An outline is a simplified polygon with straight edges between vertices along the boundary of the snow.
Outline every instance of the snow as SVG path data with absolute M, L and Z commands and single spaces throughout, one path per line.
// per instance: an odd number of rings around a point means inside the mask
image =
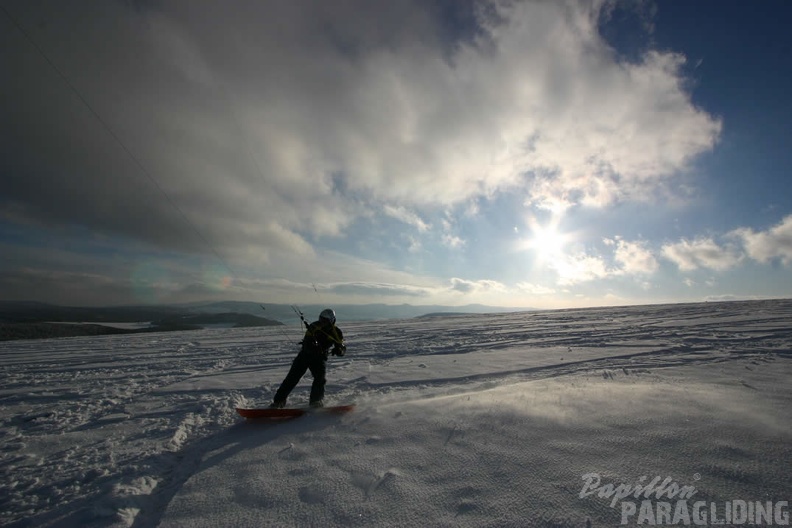
M 770 520 L 782 525 L 792 493 L 792 393 L 792 301 L 754 301 L 443 317 L 342 324 L 349 346 L 347 356 L 329 361 L 327 404 L 357 403 L 356 411 L 342 416 L 315 414 L 284 422 L 246 421 L 233 412 L 235 406 L 266 406 L 297 351 L 299 328 L 267 327 L 0 343 L 0 526 L 161 526 L 165 527 L 268 526 L 595 526 L 637 525 L 639 518 L 683 526 L 684 513 L 666 514 L 665 501 L 677 508 L 679 501 L 648 492 L 638 498 L 614 496 L 616 487 L 644 485 L 658 477 L 695 491 L 687 506 L 705 500 L 710 525 L 746 501 L 753 517 L 770 503 Z M 309 376 L 292 393 L 291 405 L 307 404 Z

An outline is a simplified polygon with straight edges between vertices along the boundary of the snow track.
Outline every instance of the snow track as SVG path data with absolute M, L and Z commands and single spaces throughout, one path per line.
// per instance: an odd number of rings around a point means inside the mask
M 348 355 L 329 361 L 328 399 L 337 403 L 358 402 L 358 411 L 345 417 L 311 416 L 287 424 L 245 423 L 232 411 L 235 404 L 267 404 L 297 351 L 298 330 L 290 328 L 291 341 L 275 328 L 203 331 L 0 343 L 0 523 L 4 526 L 193 526 L 284 524 L 345 526 L 426 522 L 437 525 L 477 525 L 531 519 L 533 523 L 560 526 L 559 512 L 575 512 L 573 525 L 584 525 L 587 517 L 610 523 L 613 511 L 606 505 L 576 498 L 581 475 L 590 469 L 631 479 L 636 463 L 646 471 L 693 473 L 683 457 L 695 456 L 712 481 L 707 493 L 780 495 L 783 465 L 792 459 L 788 378 L 792 373 L 792 301 L 757 302 L 616 308 L 418 319 L 341 325 L 348 339 Z M 295 406 L 307 402 L 306 380 L 290 398 Z M 236 518 L 231 511 L 213 512 L 223 502 L 241 507 Z M 680 447 L 679 457 L 665 450 L 666 444 Z M 418 496 L 423 507 L 404 508 Z M 702 427 L 707 425 L 720 433 L 716 439 Z M 515 493 L 534 495 L 521 503 Z M 652 460 L 656 450 L 667 455 Z

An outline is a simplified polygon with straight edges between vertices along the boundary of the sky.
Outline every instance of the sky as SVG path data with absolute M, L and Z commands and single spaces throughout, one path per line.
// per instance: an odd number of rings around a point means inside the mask
M 241 1 L 0 1 L 0 300 L 31 300 L 81 306 L 231 300 L 284 303 L 484 304 L 509 307 L 548 308 L 780 297 L 792 297 L 792 103 L 792 38 L 786 27 L 792 8 L 788 1 L 510 1 L 430 0 L 393 2 L 358 0 L 275 2 Z

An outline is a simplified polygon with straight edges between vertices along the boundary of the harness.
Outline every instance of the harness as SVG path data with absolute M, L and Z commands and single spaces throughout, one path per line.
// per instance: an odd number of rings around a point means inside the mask
M 326 355 L 330 347 L 334 344 L 339 345 L 343 345 L 343 341 L 338 334 L 337 329 L 335 325 L 331 325 L 328 332 L 326 327 L 317 322 L 308 325 L 303 343 L 303 348 L 313 345 L 314 349 Z

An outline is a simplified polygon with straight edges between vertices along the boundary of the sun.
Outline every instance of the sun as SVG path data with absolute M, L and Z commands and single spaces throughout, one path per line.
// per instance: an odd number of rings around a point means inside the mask
M 559 254 L 562 252 L 563 244 L 563 238 L 556 228 L 552 226 L 547 226 L 536 229 L 530 242 L 530 246 L 535 249 L 538 253 L 549 255 Z
M 533 251 L 540 261 L 551 261 L 558 260 L 563 254 L 565 245 L 568 241 L 568 236 L 558 230 L 558 226 L 557 222 L 553 222 L 543 225 L 533 222 L 531 226 L 532 235 L 525 243 L 526 249 Z

